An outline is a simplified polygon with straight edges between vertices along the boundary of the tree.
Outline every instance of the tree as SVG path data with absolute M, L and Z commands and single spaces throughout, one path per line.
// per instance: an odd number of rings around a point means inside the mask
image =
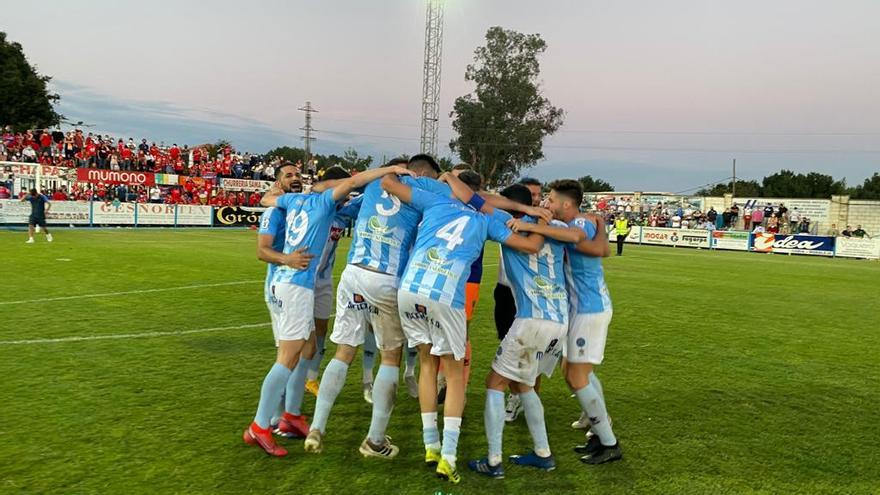
M 857 186 L 850 191 L 851 199 L 859 199 L 880 200 L 880 174 L 874 173 L 871 177 L 866 179 L 862 185 Z
M 294 163 L 305 160 L 305 151 L 300 148 L 286 146 L 282 146 L 268 151 L 266 155 L 268 161 L 276 157 L 288 162 Z
M 41 75 L 28 62 L 19 43 L 6 41 L 6 33 L 0 31 L 0 125 L 12 125 L 15 130 L 23 130 L 31 128 L 43 128 L 57 124 L 63 117 L 54 111 L 53 104 L 60 100 L 60 95 L 48 92 L 47 83 L 52 79 L 48 76 Z
M 475 49 L 474 63 L 467 66 L 464 80 L 475 82 L 474 93 L 457 98 L 450 116 L 453 117 L 453 127 L 458 136 L 450 142 L 450 148 L 460 156 L 461 160 L 473 165 L 483 176 L 490 187 L 511 181 L 520 175 L 520 170 L 531 166 L 543 157 L 542 146 L 544 137 L 553 134 L 563 124 L 564 114 L 562 109 L 552 106 L 549 100 L 543 96 L 538 80 L 540 72 L 538 56 L 546 50 L 546 44 L 539 34 L 525 34 L 492 26 L 486 33 L 486 45 Z
M 577 179 L 583 188 L 583 192 L 605 192 L 614 191 L 614 186 L 604 180 L 598 179 L 594 179 L 592 176 L 588 175 Z
M 350 170 L 364 171 L 369 168 L 373 161 L 373 156 L 360 157 L 357 151 L 352 148 L 347 148 L 343 154 L 342 165 Z
M 753 180 L 744 181 L 742 180 L 737 180 L 736 187 L 736 193 L 737 197 L 762 197 L 762 187 L 757 181 Z M 733 194 L 733 184 L 732 181 L 725 184 L 719 183 L 710 188 L 704 188 L 696 192 L 697 196 L 721 197 L 726 194 Z
M 845 181 L 835 181 L 832 176 L 813 172 L 806 174 L 796 174 L 789 170 L 782 170 L 777 173 L 763 178 L 762 187 L 763 197 L 794 198 L 827 198 L 831 196 L 846 193 Z

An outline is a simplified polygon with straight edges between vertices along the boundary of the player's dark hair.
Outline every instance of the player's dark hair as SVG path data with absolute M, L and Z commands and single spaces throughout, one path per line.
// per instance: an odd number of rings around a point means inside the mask
M 276 179 L 279 178 L 282 173 L 282 169 L 289 166 L 291 167 L 295 167 L 296 168 L 295 164 L 291 162 L 284 162 L 279 165 L 275 167 L 275 175 Z
M 409 169 L 417 172 L 419 169 L 423 169 L 429 167 L 438 174 L 441 174 L 441 169 L 437 161 L 431 156 L 427 154 L 416 154 L 409 158 Z
M 453 165 L 452 170 L 473 170 L 473 167 L 466 163 L 460 163 L 454 166 Z
M 482 186 L 482 179 L 480 175 L 476 172 L 472 170 L 463 170 L 458 176 L 459 179 L 475 192 L 481 191 Z
M 405 158 L 394 158 L 387 162 L 385 166 L 403 165 L 407 165 L 409 163 L 409 159 Z
M 543 185 L 542 184 L 538 179 L 530 177 L 524 177 L 520 179 L 518 183 L 525 186 L 534 185 L 541 187 Z
M 576 208 L 578 208 L 583 200 L 583 189 L 581 185 L 578 181 L 570 179 L 560 179 L 549 184 L 549 188 L 559 194 L 571 199 L 574 203 Z
M 528 206 L 532 206 L 532 198 L 531 193 L 525 185 L 521 184 L 513 184 L 503 189 L 500 193 L 500 195 L 518 203 Z
M 29 190 L 29 194 L 33 196 L 36 196 L 37 194 L 37 190 L 34 188 L 32 188 Z
M 323 175 L 320 179 L 320 181 L 332 180 L 336 180 L 350 178 L 351 174 L 343 168 L 339 166 L 333 166 L 326 169 Z

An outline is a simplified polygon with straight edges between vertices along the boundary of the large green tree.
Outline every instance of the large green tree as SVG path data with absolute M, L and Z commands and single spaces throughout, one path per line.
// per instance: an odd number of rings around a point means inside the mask
M 601 179 L 594 179 L 592 176 L 588 175 L 577 179 L 583 188 L 583 192 L 605 192 L 614 191 L 614 186 L 611 184 Z
M 475 92 L 456 99 L 452 113 L 453 127 L 458 136 L 450 142 L 451 149 L 459 155 L 461 160 L 474 166 L 484 177 L 488 186 L 495 186 L 511 181 L 520 175 L 520 170 L 543 158 L 542 146 L 544 137 L 553 133 L 563 124 L 564 111 L 554 106 L 543 96 L 539 81 L 540 69 L 538 58 L 548 47 L 539 34 L 525 34 L 493 26 L 486 34 L 486 44 L 475 50 L 474 63 L 467 66 L 464 80 L 475 83 Z
M 871 177 L 867 178 L 862 185 L 859 185 L 851 189 L 850 194 L 853 199 L 859 199 L 880 200 L 880 174 L 874 173 Z
M 736 197 L 762 197 L 762 186 L 756 180 L 737 180 L 736 185 Z M 731 180 L 725 184 L 721 183 L 717 184 L 710 188 L 704 188 L 696 192 L 697 196 L 719 197 L 729 193 L 733 193 L 733 184 Z
M 59 95 L 49 92 L 47 84 L 52 78 L 38 73 L 35 67 L 31 66 L 27 60 L 19 43 L 6 41 L 6 33 L 0 31 L 0 125 L 11 125 L 17 130 L 32 128 L 43 128 L 57 124 L 63 118 L 53 109 L 53 104 L 60 99 Z
M 793 198 L 828 198 L 832 195 L 844 194 L 847 190 L 844 181 L 836 181 L 832 176 L 813 172 L 807 174 L 795 173 L 789 170 L 782 170 L 777 173 L 763 178 L 762 191 L 764 197 Z

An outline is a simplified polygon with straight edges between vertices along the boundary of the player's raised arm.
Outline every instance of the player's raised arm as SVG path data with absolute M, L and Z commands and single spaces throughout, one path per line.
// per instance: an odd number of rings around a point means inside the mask
M 272 185 L 272 186 L 261 199 L 260 204 L 266 207 L 273 207 L 277 206 L 277 202 L 278 198 L 282 196 L 284 192 L 280 186 L 276 183 Z
M 383 177 L 381 184 L 382 189 L 406 203 L 412 203 L 412 188 L 405 184 L 401 183 L 396 174 L 390 174 Z
M 333 188 L 333 196 L 334 200 L 339 201 L 347 197 L 353 190 L 366 185 L 374 180 L 384 177 L 400 175 L 406 175 L 415 176 L 415 173 L 401 166 L 393 165 L 390 166 L 367 170 L 342 181 Z
M 587 215 L 584 220 L 593 224 L 596 228 L 596 233 L 592 239 L 585 238 L 577 243 L 576 248 L 577 251 L 590 256 L 601 257 L 608 257 L 610 254 L 610 247 L 603 219 L 594 215 Z
M 515 232 L 527 232 L 536 233 L 559 241 L 573 244 L 577 244 L 586 239 L 586 233 L 581 229 L 574 227 L 565 227 L 530 223 L 515 219 L 508 222 L 508 226 Z

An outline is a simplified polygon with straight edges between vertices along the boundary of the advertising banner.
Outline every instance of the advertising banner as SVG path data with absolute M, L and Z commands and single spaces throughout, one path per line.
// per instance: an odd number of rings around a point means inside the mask
M 46 216 L 47 224 L 60 224 L 89 225 L 89 202 L 65 201 L 50 201 L 51 205 L 49 212 Z M 30 203 L 11 199 L 7 200 L 0 200 L 0 224 L 27 224 L 31 210 Z
M 206 225 L 208 226 L 212 224 L 212 207 L 199 205 L 177 205 L 177 225 Z
M 836 256 L 875 259 L 880 258 L 880 239 L 875 239 L 848 237 L 836 237 Z
M 155 181 L 154 174 L 148 172 L 126 171 L 115 171 L 103 169 L 89 169 L 81 168 L 77 170 L 77 180 L 81 182 L 118 184 L 120 183 L 132 185 L 154 185 Z
M 769 252 L 785 254 L 802 254 L 830 256 L 834 254 L 834 237 L 815 236 L 807 235 L 788 235 L 764 233 L 754 234 L 753 241 L 753 250 L 759 252 Z
M 708 231 L 704 230 L 690 229 L 680 229 L 649 227 L 642 227 L 641 234 L 642 243 L 646 244 L 667 245 L 669 246 L 706 248 L 710 247 Z
M 227 190 L 244 191 L 263 191 L 268 190 L 271 185 L 271 182 L 265 181 L 228 178 L 222 178 L 220 186 Z
M 778 206 L 781 202 L 785 205 L 791 215 L 796 207 L 798 212 L 814 221 L 823 222 L 827 221 L 830 211 L 831 204 L 830 200 L 818 199 L 795 199 L 773 198 L 735 198 L 734 202 L 746 208 L 753 209 L 757 207 L 764 207 L 769 203 L 774 206 Z
M 136 219 L 137 225 L 164 225 L 173 226 L 175 223 L 175 211 L 176 205 L 168 204 L 141 203 L 136 205 L 137 214 Z
M 749 232 L 729 231 L 717 231 L 712 231 L 712 247 L 716 249 L 736 250 L 745 251 L 749 249 Z
M 70 168 L 46 165 L 18 163 L 7 166 L 7 168 L 15 177 L 28 178 L 36 178 L 38 168 L 41 178 L 67 178 L 70 173 L 72 173 L 72 169 Z
M 107 202 L 97 201 L 93 203 L 92 213 L 93 215 L 93 223 L 96 225 L 135 225 L 135 203 L 118 203 L 117 205 Z
M 178 185 L 179 181 L 178 175 L 174 174 L 155 174 L 154 181 L 155 179 L 155 184 L 160 185 L 170 185 L 174 186 Z
M 265 208 L 240 207 L 236 206 L 223 206 L 214 209 L 215 219 L 214 226 L 255 226 L 259 224 L 260 216 Z

